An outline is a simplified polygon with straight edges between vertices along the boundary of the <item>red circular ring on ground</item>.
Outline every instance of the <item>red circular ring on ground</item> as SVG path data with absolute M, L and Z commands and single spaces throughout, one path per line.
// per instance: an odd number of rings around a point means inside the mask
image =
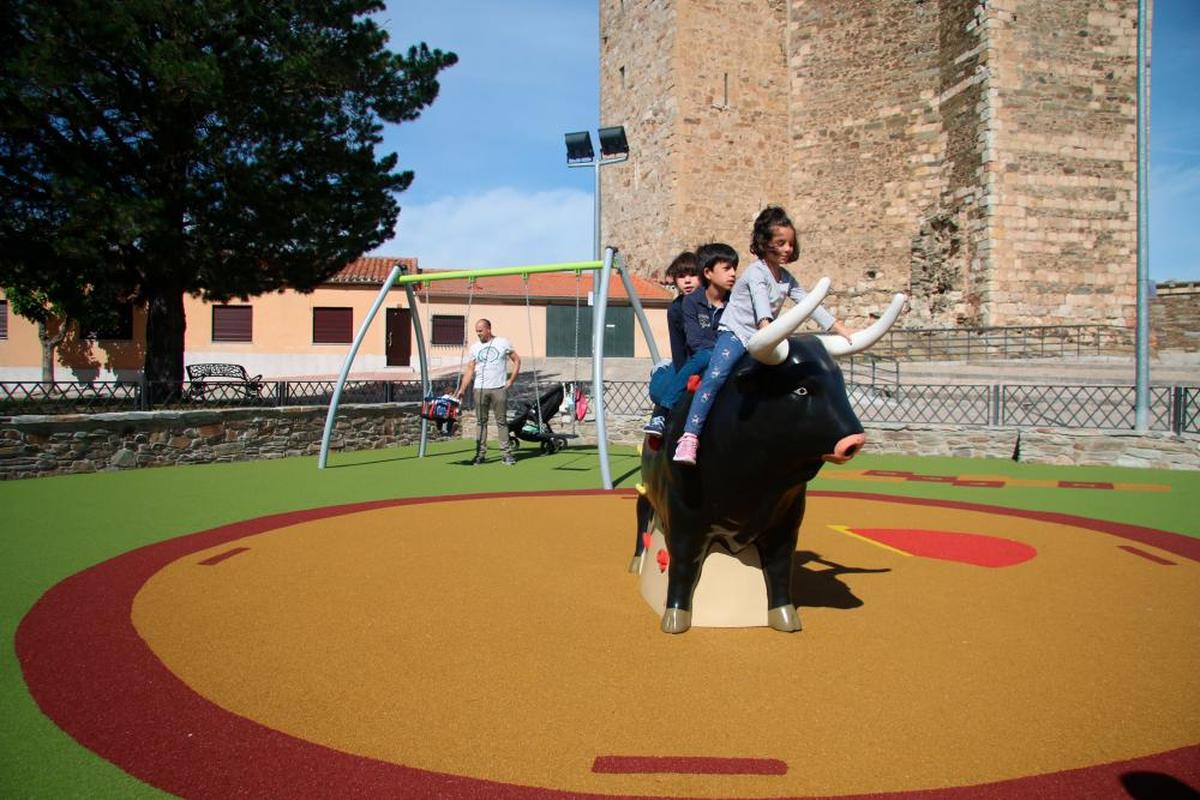
M 524 798 L 609 797 L 510 784 L 429 771 L 345 753 L 283 733 L 224 710 L 191 690 L 162 664 L 134 629 L 130 615 L 133 599 L 144 583 L 168 564 L 191 553 L 279 527 L 375 509 L 497 496 L 473 494 L 374 501 L 278 514 L 231 524 L 136 549 L 65 579 L 40 598 L 18 627 L 14 643 L 27 685 L 43 712 L 78 742 L 148 784 L 185 797 L 275 796 L 296 798 L 337 796 L 472 797 Z M 1128 797 L 1120 787 L 1119 776 L 1132 772 L 1161 773 L 1200 785 L 1200 744 L 1137 759 L 974 786 L 842 797 L 908 800 L 952 800 L 1046 796 L 1079 797 Z M 882 500 L 1044 520 L 1117 535 L 1200 562 L 1200 540 L 1160 530 L 1068 515 L 959 502 L 864 493 L 813 491 L 810 496 Z M 512 497 L 612 494 L 603 490 L 508 493 Z

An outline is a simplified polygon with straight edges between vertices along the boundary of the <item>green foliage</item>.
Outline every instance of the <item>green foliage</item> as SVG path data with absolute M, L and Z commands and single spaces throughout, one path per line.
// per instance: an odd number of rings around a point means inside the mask
M 149 306 L 147 366 L 151 379 L 176 378 L 182 373 L 182 295 L 187 292 L 220 302 L 286 288 L 308 290 L 389 236 L 399 213 L 394 195 L 412 183 L 412 172 L 398 171 L 395 153 L 376 157 L 383 122 L 411 121 L 437 97 L 439 70 L 456 63 L 456 56 L 420 45 L 400 54 L 387 50 L 387 35 L 367 15 L 383 8 L 377 0 L 5 0 L 0 6 L 0 284 L 82 320 L 99 307 L 133 299 Z

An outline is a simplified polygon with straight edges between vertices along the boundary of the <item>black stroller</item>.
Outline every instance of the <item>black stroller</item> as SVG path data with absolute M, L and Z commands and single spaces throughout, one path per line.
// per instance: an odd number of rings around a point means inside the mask
M 556 384 L 540 396 L 537 407 L 527 401 L 516 401 L 510 406 L 511 415 L 507 426 L 510 445 L 514 448 L 520 448 L 520 441 L 539 442 L 541 453 L 554 453 L 566 447 L 569 439 L 577 437 L 573 434 L 565 434 L 555 433 L 551 427 L 550 422 L 559 412 L 564 396 L 563 384 Z

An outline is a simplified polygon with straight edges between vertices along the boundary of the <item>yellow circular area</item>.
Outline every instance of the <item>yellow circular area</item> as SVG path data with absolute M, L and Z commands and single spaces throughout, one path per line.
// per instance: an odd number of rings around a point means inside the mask
M 134 599 L 133 624 L 157 656 L 194 691 L 232 713 L 330 748 L 433 771 L 578 792 L 744 797 L 881 792 L 970 785 L 1127 759 L 1195 744 L 1200 736 L 1200 564 L 1138 543 L 1137 548 L 1177 563 L 1165 566 L 1118 549 L 1126 540 L 1095 531 L 1009 515 L 818 495 L 810 500 L 798 547 L 820 555 L 799 576 L 803 632 L 789 635 L 766 629 L 694 629 L 681 636 L 665 636 L 626 568 L 634 539 L 634 503 L 630 496 L 505 497 L 403 505 L 285 527 L 192 554 L 157 573 Z M 997 570 L 905 555 L 830 527 L 902 527 L 977 533 L 1022 541 L 1038 549 L 1037 558 Z M 593 774 L 593 760 L 610 755 L 780 759 L 789 766 L 784 776 Z M 248 548 L 209 565 L 199 563 L 237 548 Z

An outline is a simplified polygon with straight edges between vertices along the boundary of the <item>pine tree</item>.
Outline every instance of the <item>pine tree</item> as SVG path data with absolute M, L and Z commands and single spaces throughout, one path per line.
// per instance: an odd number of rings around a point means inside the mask
M 2 0 L 0 10 L 0 284 L 17 295 L 38 297 L 65 316 L 84 322 L 99 309 L 133 301 L 148 309 L 145 373 L 151 382 L 183 380 L 184 293 L 219 302 L 286 288 L 309 291 L 350 261 L 382 243 L 391 233 L 400 209 L 394 196 L 410 185 L 413 173 L 397 170 L 397 154 L 376 155 L 383 123 L 412 122 L 438 96 L 438 73 L 458 58 L 420 43 L 401 55 L 387 50 L 388 35 L 368 16 L 384 6 L 372 0 Z

